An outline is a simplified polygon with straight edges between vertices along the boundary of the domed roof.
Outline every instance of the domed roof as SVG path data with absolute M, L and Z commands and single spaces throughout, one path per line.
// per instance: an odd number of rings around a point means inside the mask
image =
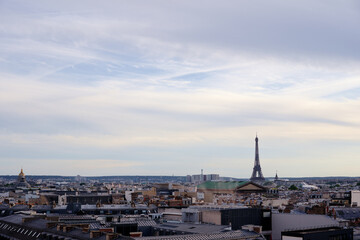
M 19 177 L 25 177 L 25 173 L 24 175 L 23 170 L 22 168 L 20 174 L 19 172 Z
M 18 188 L 29 188 L 31 187 L 29 183 L 27 183 L 24 172 L 23 173 L 23 169 L 21 169 L 21 171 L 18 176 L 18 180 L 16 186 Z

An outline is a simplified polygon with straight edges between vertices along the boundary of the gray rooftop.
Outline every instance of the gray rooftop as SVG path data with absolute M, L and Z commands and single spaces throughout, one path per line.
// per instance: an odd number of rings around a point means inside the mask
M 162 223 L 164 224 L 159 224 L 154 226 L 154 229 L 161 229 L 165 230 L 181 232 L 188 233 L 213 233 L 225 231 L 229 226 L 220 225 L 202 224 L 181 223 Z
M 38 211 L 48 211 L 52 210 L 52 206 L 50 205 L 35 205 L 31 207 L 31 210 Z
M 244 231 L 229 231 L 231 232 L 215 233 L 200 234 L 180 235 L 161 236 L 151 237 L 145 237 L 137 238 L 135 239 L 154 240 L 160 239 L 165 240 L 217 240 L 224 239 L 228 240 L 235 239 L 262 239 L 260 235 L 256 233 L 252 232 Z
M 84 210 L 94 210 L 98 209 L 103 210 L 117 210 L 134 209 L 149 209 L 149 206 L 148 206 L 144 204 L 136 204 L 135 208 L 130 205 L 126 204 L 105 204 L 98 207 L 94 204 L 93 205 L 87 204 L 84 205 L 81 205 L 81 209 Z
M 347 219 L 345 220 L 350 220 L 360 218 L 360 208 L 335 208 L 336 214 L 338 218 Z
M 29 215 L 19 214 L 13 214 L 15 215 L 11 215 L 4 217 L 0 218 L 0 220 L 5 222 L 17 224 L 21 225 L 22 223 L 22 219 L 23 217 L 27 217 Z

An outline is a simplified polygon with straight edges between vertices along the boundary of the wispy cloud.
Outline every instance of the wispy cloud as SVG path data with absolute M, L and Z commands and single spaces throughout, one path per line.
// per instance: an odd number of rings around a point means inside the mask
M 275 0 L 248 2 L 243 1 L 181 2 L 153 1 L 149 3 L 141 1 L 110 1 L 100 4 L 96 1 L 84 2 L 54 2 L 42 1 L 30 4 L 24 1 L 0 2 L 0 141 L 3 154 L 1 161 L 17 157 L 19 163 L 50 160 L 60 166 L 63 160 L 70 159 L 73 167 L 77 169 L 90 154 L 109 163 L 104 165 L 110 174 L 116 174 L 110 164 L 132 163 L 134 167 L 127 168 L 128 174 L 149 173 L 168 174 L 175 167 L 178 174 L 187 174 L 188 169 L 177 165 L 179 161 L 199 168 L 203 165 L 215 170 L 216 159 L 228 159 L 229 164 L 249 158 L 249 170 L 252 165 L 252 137 L 257 131 L 274 147 L 271 159 L 297 158 L 289 152 L 282 153 L 274 142 L 279 141 L 292 149 L 290 142 L 308 147 L 307 152 L 316 154 L 316 148 L 326 148 L 326 140 L 339 142 L 331 156 L 324 151 L 323 159 L 341 155 L 343 146 L 359 142 L 359 122 L 360 52 L 359 5 L 356 1 L 284 2 Z M 221 173 L 236 176 L 237 171 L 219 166 Z M 330 164 L 329 171 L 323 170 L 319 175 L 336 174 L 336 167 Z M 311 164 L 315 159 L 310 154 L 298 161 Z M 82 169 L 80 174 L 91 172 L 96 176 L 95 169 Z M 205 150 L 217 148 L 215 156 Z M 281 170 L 281 166 L 266 166 L 270 168 Z M 238 177 L 246 177 L 246 168 Z M 60 174 L 66 174 L 69 169 L 65 167 Z M 352 158 L 344 153 L 344 161 Z M 205 159 L 214 159 L 208 165 Z M 91 161 L 90 167 L 99 164 Z M 352 149 L 355 156 L 359 151 Z

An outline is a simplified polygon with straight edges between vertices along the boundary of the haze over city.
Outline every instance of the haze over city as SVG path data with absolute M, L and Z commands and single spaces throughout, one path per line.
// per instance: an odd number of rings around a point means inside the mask
M 0 175 L 16 175 L 22 166 L 28 175 L 79 175 L 91 176 L 114 175 L 176 175 L 199 174 L 202 168 L 205 172 L 240 178 L 249 178 L 254 164 L 254 138 L 258 133 L 261 165 L 265 177 L 274 177 L 277 170 L 280 177 L 337 176 L 359 176 L 360 136 L 360 1 L 140 1 L 123 1 L 0 1 L 0 164 Z

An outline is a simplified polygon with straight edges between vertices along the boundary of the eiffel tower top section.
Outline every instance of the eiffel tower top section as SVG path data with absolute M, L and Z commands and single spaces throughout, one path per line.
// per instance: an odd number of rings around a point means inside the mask
M 261 167 L 260 164 L 259 154 L 258 139 L 257 135 L 256 134 L 255 143 L 255 159 L 254 166 L 251 178 L 249 179 L 252 181 L 265 181 L 265 179 L 262 173 Z

